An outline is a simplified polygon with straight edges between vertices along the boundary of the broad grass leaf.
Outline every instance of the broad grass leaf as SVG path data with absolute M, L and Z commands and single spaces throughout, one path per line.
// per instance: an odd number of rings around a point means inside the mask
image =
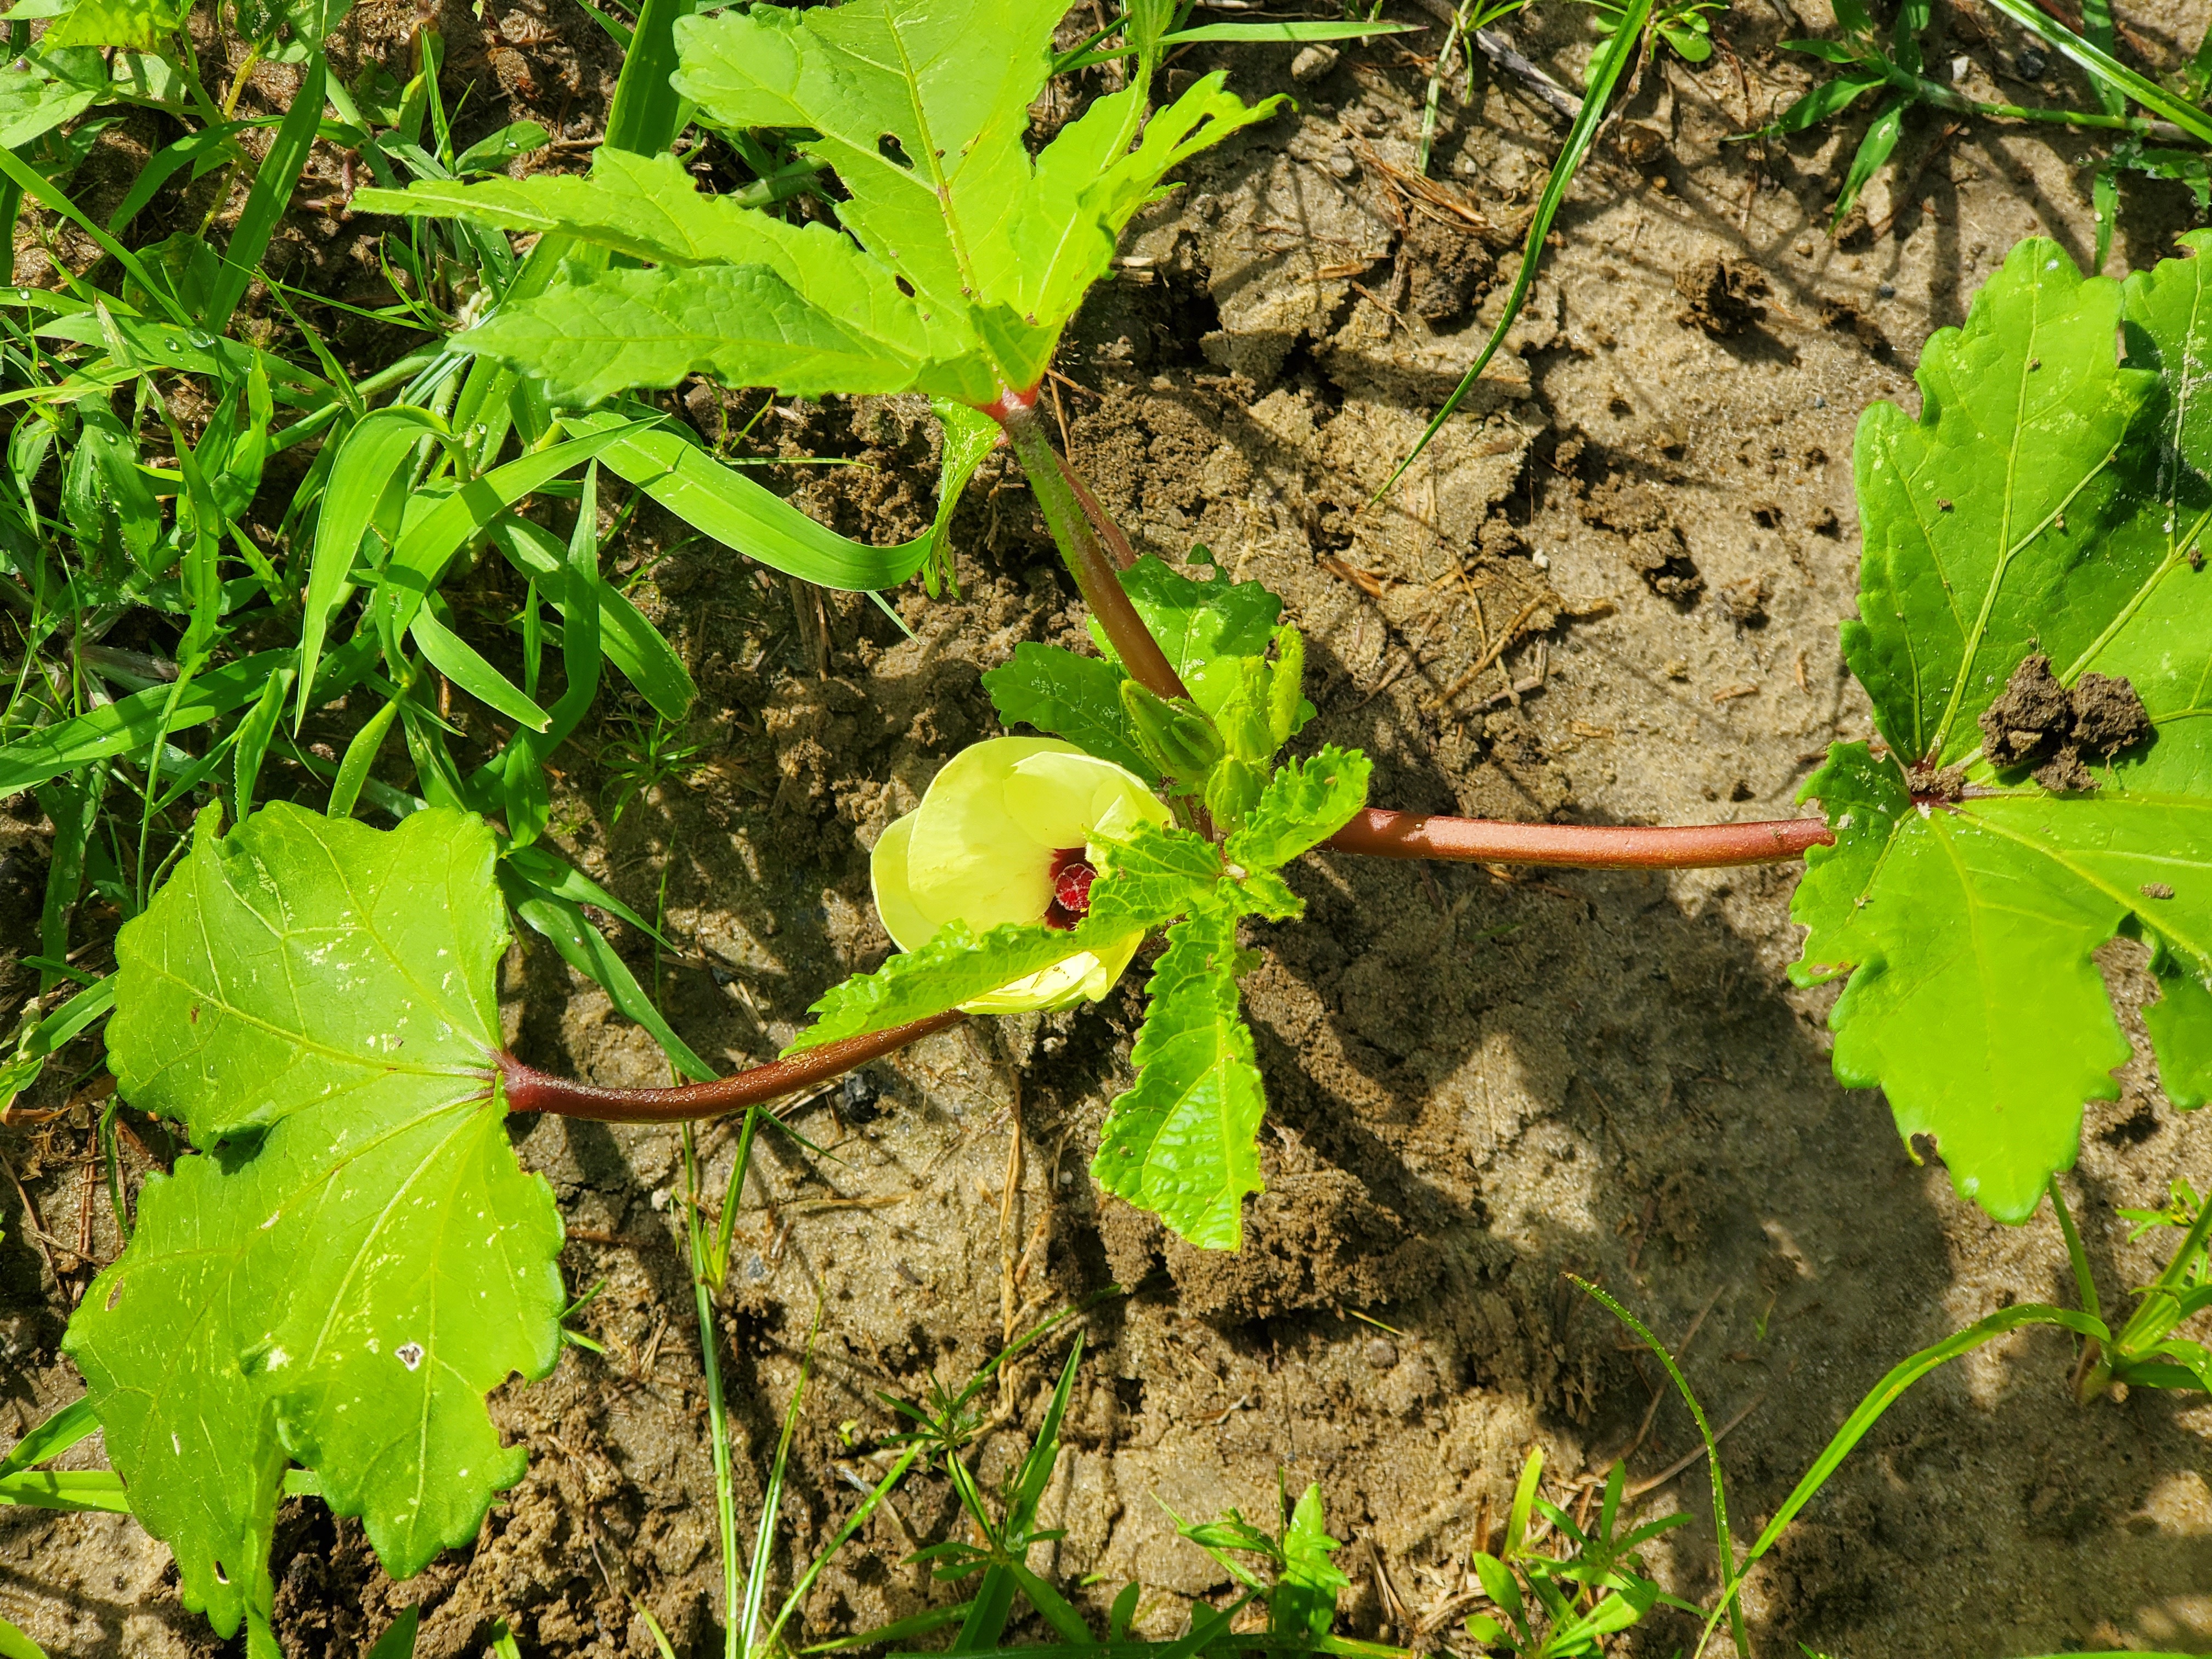
M 951 524 L 966 487 L 981 464 L 1001 441 L 1003 434 L 996 422 L 974 407 L 950 398 L 938 397 L 931 401 L 940 426 L 939 499 L 928 536 L 929 556 L 924 566 L 925 582 L 932 598 L 945 589 L 958 593 L 956 556 L 948 538 Z
M 840 537 L 676 432 L 614 411 L 599 411 L 563 418 L 564 428 L 581 434 L 619 430 L 623 435 L 601 453 L 602 464 L 697 530 L 774 568 L 823 586 L 850 591 L 873 591 L 896 586 L 919 570 L 930 555 L 934 538 L 929 534 L 885 548 L 872 548 Z
M 1261 1188 L 1255 1137 L 1266 1108 L 1251 1034 L 1238 1015 L 1237 912 L 1220 902 L 1196 911 L 1173 927 L 1148 986 L 1149 1008 L 1133 1052 L 1137 1082 L 1112 1103 L 1091 1172 L 1104 1188 L 1158 1215 L 1186 1240 L 1200 1247 L 1235 1249 L 1241 1244 L 1243 1197 Z
M 601 580 L 591 585 L 597 597 L 597 630 L 602 652 L 658 713 L 669 720 L 681 720 L 688 713 L 697 690 L 680 657 L 619 587 Z M 567 619 L 575 601 L 564 580 L 565 569 L 563 544 L 543 528 L 509 512 L 486 526 L 489 540 L 520 571 L 555 588 L 550 597 L 556 609 Z
M 296 659 L 293 648 L 260 652 L 195 675 L 179 694 L 171 686 L 156 686 L 34 731 L 0 747 L 0 790 L 10 793 L 27 789 L 85 763 L 147 747 L 164 732 L 172 735 L 232 712 L 259 697 L 270 677 Z M 357 682 L 374 663 L 378 644 L 372 636 L 350 641 L 324 660 L 315 694 L 327 701 Z
M 1283 1565 L 1268 1602 L 1271 1634 L 1300 1642 L 1316 1642 L 1329 1636 L 1340 1594 L 1350 1587 L 1350 1577 L 1329 1558 L 1341 1545 L 1327 1532 L 1322 1493 L 1318 1484 L 1310 1484 L 1294 1507 L 1282 1541 Z
M 1312 757 L 1291 762 L 1275 771 L 1248 821 L 1229 836 L 1225 848 L 1230 860 L 1249 870 L 1274 870 L 1335 834 L 1364 805 L 1373 766 L 1364 753 L 1328 745 Z
M 475 1536 L 494 1494 L 520 1477 L 525 1454 L 502 1445 L 483 1399 L 510 1375 L 544 1376 L 558 1358 L 560 1222 L 549 1188 L 516 1165 L 489 1065 L 499 1038 L 493 974 L 507 934 L 491 873 L 495 846 L 481 820 L 432 810 L 383 834 L 277 804 L 220 840 L 205 816 L 179 872 L 118 939 L 121 1013 L 110 1028 L 110 1055 L 126 1098 L 185 1124 L 200 1151 L 146 1183 L 131 1243 L 88 1291 L 66 1336 L 140 1519 L 176 1552 L 186 1599 L 227 1633 L 269 1607 L 265 1557 L 284 1464 L 293 1458 L 314 1469 L 334 1510 L 359 1516 L 387 1570 L 402 1577 Z
M 2075 1162 L 2082 1102 L 2117 1097 L 2112 1072 L 2130 1053 L 2092 953 L 2121 933 L 2150 944 L 2161 996 L 2146 1019 L 2171 1099 L 2200 1103 L 2212 1074 L 2212 582 L 2199 543 L 2212 518 L 2212 413 L 2203 404 L 2212 349 L 2212 234 L 2195 234 L 2180 258 L 2118 286 L 2081 278 L 2051 243 L 2023 243 L 1975 303 L 1965 331 L 1932 342 L 1923 365 L 1927 411 L 1917 424 L 1879 404 L 1863 422 L 1858 467 L 1867 537 L 1859 623 L 1846 624 L 1847 652 L 1874 696 L 1881 729 L 1901 754 L 1972 761 L 1963 799 L 1915 799 L 1897 761 L 1842 744 L 1803 793 L 1822 801 L 1839 842 L 1811 853 L 1792 914 L 1812 930 L 1795 975 L 1802 982 L 1850 975 L 1831 1018 L 1839 1078 L 1887 1091 L 1902 1132 L 1933 1134 L 1959 1189 L 2006 1221 L 2032 1214 L 2051 1174 Z M 1980 761 L 1978 716 L 2033 649 L 2046 653 L 2067 686 L 2092 672 L 2130 681 L 2152 724 L 2152 740 L 2096 766 L 2094 790 L 2055 795 Z M 2113 346 L 2124 316 L 2126 361 Z

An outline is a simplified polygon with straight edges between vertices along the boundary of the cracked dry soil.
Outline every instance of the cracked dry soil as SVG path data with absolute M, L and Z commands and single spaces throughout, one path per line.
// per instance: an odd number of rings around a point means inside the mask
M 1196 1253 L 1103 1199 L 1084 1173 L 1107 1100 L 1124 1082 L 1137 1005 L 1127 987 L 1098 1006 L 934 1038 L 803 1105 L 793 1121 L 836 1161 L 764 1140 L 716 1331 L 734 1401 L 741 1513 L 757 1500 L 819 1307 L 812 1385 L 795 1443 L 780 1583 L 856 1503 L 895 1423 L 877 1392 L 959 1377 L 1015 1328 L 1091 1300 L 1086 1349 L 1044 1514 L 1066 1535 L 1036 1563 L 1100 1608 L 1129 1577 L 1146 1586 L 1139 1629 L 1176 1632 L 1226 1582 L 1164 1511 L 1272 1513 L 1278 1480 L 1321 1483 L 1354 1586 L 1347 1626 L 1398 1639 L 1467 1583 L 1468 1557 L 1529 1447 L 1564 1486 L 1632 1446 L 1632 1477 L 1664 1474 L 1695 1443 L 1661 1378 L 1563 1274 L 1602 1281 L 1670 1340 L 1719 1424 L 1735 1511 L 1754 1526 L 1868 1387 L 1897 1358 L 2000 1306 L 2070 1295 L 2048 1213 L 2020 1229 L 1996 1225 L 1953 1194 L 1939 1159 L 1916 1165 L 1878 1097 L 1839 1089 L 1823 1048 L 1828 994 L 1796 992 L 1781 970 L 1795 952 L 1790 870 L 1675 876 L 1425 868 L 1312 855 L 1292 872 L 1305 923 L 1253 927 L 1248 983 L 1271 1100 L 1248 1245 L 1237 1255 Z M 1732 50 L 1695 70 L 1662 57 L 1576 186 L 1528 311 L 1466 407 L 1380 507 L 1366 506 L 1497 316 L 1558 118 L 1479 64 L 1470 107 L 1445 98 L 1431 185 L 1413 174 L 1431 34 L 1352 50 L 1294 86 L 1287 52 L 1221 60 L 1249 97 L 1279 89 L 1301 106 L 1190 168 L 1073 330 L 1048 401 L 1074 458 L 1142 550 L 1190 558 L 1194 547 L 1282 595 L 1306 637 L 1319 712 L 1302 742 L 1358 744 L 1375 756 L 1379 803 L 1517 818 L 1694 821 L 1781 815 L 1831 739 L 1868 734 L 1836 650 L 1858 550 L 1848 457 L 1858 411 L 1916 395 L 1908 377 L 2021 234 L 2041 230 L 2085 261 L 2093 242 L 2083 160 L 2066 135 L 1917 123 L 1839 242 L 1825 234 L 1827 208 L 1866 115 L 1786 144 L 1726 143 L 1808 84 L 1778 40 L 1828 23 L 1818 0 L 1747 4 L 1717 23 Z M 556 839 L 625 900 L 665 914 L 682 954 L 659 963 L 672 1021 L 703 1054 L 735 1066 L 769 1055 L 846 972 L 886 951 L 867 901 L 866 848 L 957 746 L 994 729 L 979 681 L 1018 641 L 1081 633 L 1026 492 L 1000 461 L 987 463 L 954 521 L 963 598 L 899 598 L 906 639 L 863 598 L 815 594 L 646 515 L 624 557 L 703 693 L 684 740 L 700 746 L 617 818 L 611 704 L 597 740 L 571 748 Z M 2164 1395 L 2076 1410 L 2068 1353 L 2034 1334 L 1996 1345 L 1921 1385 L 1890 1413 L 1753 1577 L 1747 1604 L 1759 1650 L 1856 1659 L 2212 1645 L 2212 1407 Z M 718 1638 L 712 1488 L 671 1131 L 517 1119 L 519 1148 L 560 1196 L 578 1290 L 605 1279 L 581 1323 L 605 1353 L 569 1350 L 549 1381 L 495 1399 L 532 1468 L 472 1548 L 393 1585 L 374 1567 L 358 1527 L 289 1504 L 279 1528 L 280 1633 L 298 1659 L 360 1653 L 399 1607 L 422 1608 L 428 1659 L 483 1650 L 491 1620 L 512 1622 L 525 1654 L 611 1659 L 653 1650 L 631 1595 L 690 1653 Z M 125 1519 L 0 1514 L 0 1610 L 59 1655 L 169 1656 L 218 1650 L 177 1603 L 166 1553 Z M 859 464 L 776 475 L 839 531 L 882 540 L 927 523 L 934 483 L 933 422 L 908 401 L 778 408 L 747 440 L 754 452 Z M 2169 1179 L 2212 1165 L 2212 1122 L 2178 1115 L 2143 1057 L 2091 1109 L 2069 1182 L 2107 1299 L 2148 1277 L 2114 1206 L 2162 1202 Z M 823 1574 L 805 1608 L 808 1639 L 910 1614 L 952 1594 L 903 1563 L 957 1524 L 949 1489 L 918 1478 Z M 646 1084 L 665 1080 L 656 1051 L 546 950 L 517 947 L 503 974 L 510 1030 L 534 1065 Z M 0 1420 L 20 1425 L 81 1386 L 55 1350 L 87 1269 L 58 1279 L 0 1192 Z M 587 124 L 614 65 L 579 15 L 550 46 L 493 45 L 506 100 L 476 118 Z M 49 1234 L 115 1249 L 80 1123 L 0 1133 Z M 2188 221 L 2179 189 L 2129 182 L 2114 268 L 2150 263 Z M 981 1454 L 1002 1475 L 1034 1426 L 1058 1352 L 1014 1370 Z M 20 800 L 0 871 L 11 939 L 36 913 L 43 837 Z M 2018 75 L 2017 42 L 1972 6 L 1950 9 L 1948 52 L 1976 79 Z M 1577 81 L 1589 35 L 1580 11 L 1519 19 L 1521 44 Z M 1671 1589 L 1709 1596 L 1713 1539 L 1702 1518 L 1651 1553 Z M 712 436 L 742 427 L 758 400 L 694 385 L 678 407 Z M 2178 63 L 2203 32 L 2201 5 L 2130 20 Z M 353 50 L 389 54 L 402 14 L 358 12 Z M 1664 1655 L 1692 1634 L 1662 1613 L 1617 1650 Z M 719 1194 L 735 1146 L 726 1127 L 708 1131 L 708 1191 Z M 1694 1470 L 1644 1500 L 1705 1514 Z M 2139 957 L 2107 963 L 2130 1012 L 2148 994 Z

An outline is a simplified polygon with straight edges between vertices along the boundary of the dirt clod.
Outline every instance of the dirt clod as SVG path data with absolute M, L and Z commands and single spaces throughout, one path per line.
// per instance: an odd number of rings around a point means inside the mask
M 1412 213 L 1400 246 L 1400 258 L 1407 262 L 1409 272 L 1408 304 L 1415 314 L 1431 324 L 1449 322 L 1462 316 L 1483 291 L 1495 268 L 1495 259 L 1478 238 L 1465 228 L 1428 213 Z
M 1733 621 L 1747 627 L 1761 626 L 1767 621 L 1766 606 L 1770 593 L 1770 584 L 1766 576 L 1759 574 L 1723 584 L 1717 592 Z
M 1986 751 L 1994 764 L 2005 769 L 2041 761 L 2033 775 L 2039 785 L 2055 793 L 2080 793 L 2095 788 L 2097 781 L 2087 762 L 2108 758 L 2150 738 L 2151 724 L 2139 696 L 2128 679 L 2086 672 L 2070 692 L 2052 673 L 2048 656 L 2037 653 L 2021 660 L 2001 696 L 1979 716 Z
M 1765 318 L 1765 308 L 1754 302 L 1771 292 L 1766 280 L 1756 270 L 1720 257 L 1709 256 L 1692 262 L 1676 272 L 1674 285 L 1686 306 L 1680 320 L 1717 337 L 1736 335 Z
M 2014 671 L 2003 691 L 1979 716 L 1987 755 L 2000 768 L 2016 766 L 2056 750 L 2071 733 L 2073 705 L 2063 684 L 2052 674 L 2049 656 L 2038 653 L 2025 658 Z
M 2152 726 L 2143 703 L 2129 680 L 2093 672 L 2083 673 L 2071 692 L 2074 741 L 2087 751 L 2107 757 L 2142 743 L 2151 736 Z

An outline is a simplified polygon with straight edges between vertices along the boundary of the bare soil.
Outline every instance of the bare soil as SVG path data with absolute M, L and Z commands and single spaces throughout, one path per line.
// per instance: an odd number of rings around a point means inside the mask
M 1683 1364 L 1717 1425 L 1745 1530 L 1770 1512 L 1863 1391 L 1907 1352 L 2021 1300 L 2070 1298 L 2049 1213 L 2006 1228 L 1954 1194 L 1938 1158 L 1916 1162 L 1881 1102 L 1837 1087 L 1824 1055 L 1832 994 L 1788 987 L 1786 868 L 1669 876 L 1495 871 L 1309 857 L 1304 924 L 1254 927 L 1248 988 L 1272 1100 L 1247 1244 L 1214 1255 L 1170 1239 L 1085 1173 L 1138 1007 L 1133 989 L 1073 1012 L 938 1036 L 804 1105 L 793 1121 L 827 1159 L 769 1139 L 738 1227 L 717 1339 L 734 1395 L 740 1512 L 750 1515 L 818 1316 L 814 1376 L 798 1432 L 780 1584 L 857 1503 L 896 1422 L 878 1394 L 957 1381 L 1035 1320 L 1085 1305 L 1084 1360 L 1045 1512 L 1066 1534 L 1036 1561 L 1101 1608 L 1132 1577 L 1146 1586 L 1139 1626 L 1177 1631 L 1224 1579 L 1167 1511 L 1273 1515 L 1278 1483 L 1320 1482 L 1355 1581 L 1350 1627 L 1397 1640 L 1469 1583 L 1468 1551 L 1497 1523 L 1526 1452 L 1571 1496 L 1626 1450 L 1647 1513 L 1706 1505 L 1695 1439 L 1662 1376 L 1565 1275 L 1595 1279 L 1683 1346 Z M 1576 188 L 1512 349 L 1393 494 L 1369 505 L 1496 315 L 1561 122 L 1479 64 L 1469 106 L 1447 91 L 1429 186 L 1412 182 L 1425 70 L 1401 40 L 1348 51 L 1295 85 L 1287 52 L 1223 59 L 1245 95 L 1291 92 L 1300 106 L 1191 168 L 1070 336 L 1050 396 L 1075 460 L 1142 549 L 1268 582 L 1306 633 L 1318 720 L 1300 741 L 1358 744 L 1377 760 L 1378 802 L 1528 820 L 1708 821 L 1791 814 L 1795 791 L 1834 738 L 1869 734 L 1837 651 L 1858 543 L 1850 472 L 1852 428 L 1871 400 L 1916 402 L 1910 365 L 2019 237 L 2039 230 L 2086 264 L 2093 244 L 2083 143 L 2050 132 L 1916 119 L 1838 240 L 1826 216 L 1867 113 L 1787 144 L 1730 142 L 1808 85 L 1807 64 L 1775 49 L 1830 22 L 1818 0 L 1747 0 L 1709 65 L 1654 64 Z M 634 905 L 661 903 L 684 954 L 657 963 L 671 1018 L 708 1056 L 733 1066 L 766 1057 L 813 999 L 889 945 L 867 897 L 866 848 L 959 745 L 995 729 L 978 681 L 1021 640 L 1074 641 L 1079 607 L 1009 467 L 987 464 L 955 520 L 962 597 L 898 599 L 909 640 L 861 597 L 815 593 L 645 514 L 623 559 L 703 690 L 673 774 L 615 813 L 631 708 L 572 747 L 554 830 L 559 845 Z M 2143 1392 L 2083 1410 L 2051 1335 L 2022 1335 L 1918 1387 L 1852 1458 L 1755 1577 L 1746 1601 L 1758 1651 L 1855 1659 L 2212 1647 L 2212 1406 Z M 532 1470 L 470 1550 L 394 1585 L 313 1499 L 287 1505 L 276 1553 L 281 1632 L 295 1659 L 352 1654 L 419 1603 L 424 1656 L 480 1652 L 495 1618 L 509 1620 L 526 1655 L 646 1656 L 653 1650 L 627 1597 L 653 1608 L 681 1653 L 719 1642 L 712 1483 L 672 1131 L 517 1119 L 520 1153 L 558 1191 L 571 1236 L 562 1261 L 574 1285 L 605 1282 L 581 1322 L 605 1354 L 570 1350 L 550 1379 L 495 1403 Z M 0 1135 L 0 1420 L 22 1426 L 81 1387 L 55 1352 L 71 1300 L 118 1243 L 87 1160 L 88 1114 Z M 62 1656 L 210 1654 L 217 1649 L 176 1601 L 168 1556 L 126 1519 L 0 1514 L 0 1612 Z M 2080 1168 L 2067 1181 L 2108 1306 L 2155 1270 L 2118 1206 L 2162 1203 L 2170 1178 L 2212 1174 L 2212 1121 L 2179 1116 L 2144 1056 L 2087 1113 Z M 915 533 L 930 509 L 932 422 L 908 401 L 775 408 L 752 430 L 755 453 L 834 454 L 858 464 L 781 475 L 811 511 L 874 538 Z M 527 7 L 447 29 L 501 32 L 482 61 L 455 53 L 486 127 L 512 113 L 574 134 L 593 123 L 613 58 L 592 24 L 562 5 L 557 40 L 514 46 Z M 808 1639 L 849 1633 L 955 1594 L 904 1564 L 957 1524 L 949 1489 L 920 1478 L 830 1566 L 805 1606 Z M 612 1082 L 665 1079 L 663 1063 L 550 951 L 520 945 L 505 970 L 503 1006 L 521 1054 Z M 1942 62 L 1981 97 L 2075 96 L 2057 70 L 2020 80 L 2019 40 L 1972 6 L 1949 9 Z M 2185 192 L 2130 179 L 2112 267 L 2149 264 L 2191 218 Z M 980 1455 L 988 1478 L 1010 1468 L 1064 1346 L 1016 1367 Z M 20 800 L 0 871 L 0 934 L 33 936 L 42 836 Z M 1588 15 L 1565 7 L 1518 21 L 1522 47 L 1578 83 Z M 1683 1595 L 1716 1583 L 1709 1518 L 1654 1553 Z M 2168 5 L 2129 21 L 2177 64 L 2203 28 L 2203 6 Z M 693 388 L 680 400 L 710 435 L 744 426 L 758 396 Z M 365 8 L 350 27 L 400 74 L 404 10 Z M 1693 1638 L 1685 1620 L 1653 1616 L 1619 1650 L 1659 1656 Z M 304 258 L 382 228 L 308 218 Z M 2139 953 L 2106 963 L 2131 1011 L 2149 994 Z M 735 1150 L 708 1131 L 708 1191 L 718 1194 Z M 641 974 L 657 966 L 649 941 L 616 931 Z

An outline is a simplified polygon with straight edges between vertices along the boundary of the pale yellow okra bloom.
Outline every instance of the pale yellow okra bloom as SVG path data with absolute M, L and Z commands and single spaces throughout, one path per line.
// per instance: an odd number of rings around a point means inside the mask
M 1141 823 L 1168 824 L 1170 812 L 1133 773 L 1057 739 L 1011 737 L 985 740 L 963 750 L 936 775 L 916 810 L 890 824 L 873 848 L 872 869 L 875 902 L 886 930 L 902 950 L 916 949 L 947 922 L 961 921 L 978 933 L 1008 922 L 1073 928 L 1086 915 L 1100 843 L 1127 836 Z M 1144 934 L 1140 931 L 1072 953 L 1060 962 L 962 1006 L 970 1012 L 1001 1013 L 1057 1007 L 1105 996 L 1127 967 Z

